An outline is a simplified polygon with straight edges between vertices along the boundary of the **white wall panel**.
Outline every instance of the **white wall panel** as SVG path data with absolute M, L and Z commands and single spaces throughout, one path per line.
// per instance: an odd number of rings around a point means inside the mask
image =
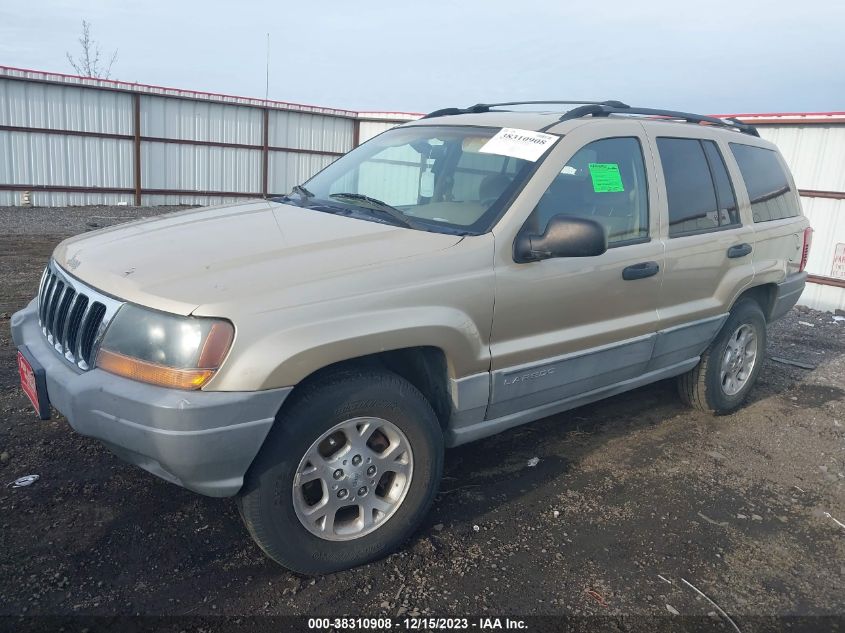
M 807 284 L 798 303 L 818 310 L 833 312 L 837 310 L 845 310 L 845 291 L 841 288 L 827 285 L 815 284 Z
M 165 195 L 155 194 L 144 194 L 142 197 L 142 206 L 181 205 L 195 205 L 206 206 L 235 203 L 241 201 L 254 200 L 254 197 L 235 197 L 213 196 L 206 196 L 195 194 L 169 194 Z
M 314 155 L 299 153 L 274 151 L 269 154 L 269 194 L 280 194 L 289 192 L 294 185 L 302 183 L 336 159 L 332 156 Z
M 132 142 L 127 140 L 74 136 L 65 136 L 37 133 L 0 131 L 0 183 L 82 187 L 132 187 Z
M 776 126 L 762 125 L 758 127 L 761 137 L 776 144 L 783 155 L 792 172 L 799 189 L 845 192 L 845 125 L 802 125 Z
M 352 119 L 324 116 L 294 112 L 276 111 L 271 111 L 269 117 L 269 146 L 278 147 L 345 153 L 352 149 L 354 123 Z
M 359 142 L 362 143 L 376 136 L 381 133 L 398 125 L 398 123 L 393 122 L 360 121 Z
M 190 145 L 145 141 L 141 143 L 142 189 L 164 189 L 250 193 L 259 193 L 261 189 L 261 150 Z
M 814 230 L 813 241 L 807 267 L 808 273 L 824 276 L 833 276 L 833 259 L 837 244 L 845 244 L 845 200 L 840 200 L 820 198 L 802 198 L 802 204 L 804 211 Z
M 34 207 L 58 207 L 75 206 L 133 204 L 134 194 L 83 193 L 67 192 L 53 192 L 33 191 L 30 196 Z M 21 191 L 0 191 L 0 206 L 19 206 L 21 201 Z
M 263 118 L 261 110 L 243 106 L 228 105 L 181 99 L 171 99 L 159 97 L 141 96 L 141 136 L 254 145 L 261 145 Z
M 19 81 L 0 78 L 0 125 L 57 129 L 118 134 L 132 134 L 132 94 L 41 83 Z

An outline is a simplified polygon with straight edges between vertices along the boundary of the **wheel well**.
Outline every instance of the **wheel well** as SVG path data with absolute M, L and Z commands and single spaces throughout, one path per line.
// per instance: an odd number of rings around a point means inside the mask
M 773 283 L 768 283 L 748 289 L 741 293 L 734 303 L 734 305 L 741 300 L 745 298 L 750 298 L 757 301 L 767 321 L 770 319 L 777 291 L 777 286 Z
M 386 351 L 340 361 L 317 370 L 298 383 L 283 406 L 282 412 L 288 403 L 294 400 L 293 396 L 305 386 L 321 379 L 331 373 L 352 369 L 386 369 L 397 374 L 415 386 L 430 403 L 443 429 L 447 427 L 451 413 L 451 398 L 449 394 L 449 381 L 447 363 L 445 353 L 439 348 L 431 346 L 420 346 Z

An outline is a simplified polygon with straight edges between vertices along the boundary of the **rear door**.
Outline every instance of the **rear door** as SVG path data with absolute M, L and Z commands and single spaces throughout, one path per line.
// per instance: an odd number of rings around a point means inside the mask
M 659 225 L 653 166 L 643 128 L 630 122 L 608 121 L 580 127 L 569 133 L 546 160 L 532 185 L 534 193 L 519 200 L 522 216 L 513 216 L 496 228 L 496 291 L 491 346 L 493 376 L 488 418 L 497 418 L 525 411 L 553 412 L 555 404 L 636 378 L 644 372 L 653 350 L 663 259 L 663 244 L 657 236 Z M 548 259 L 529 263 L 516 263 L 513 258 L 513 242 L 520 229 L 541 235 L 549 219 L 556 214 L 586 217 L 600 222 L 608 232 L 609 249 L 601 256 Z
M 799 270 L 803 243 L 803 230 L 810 224 L 801 217 L 800 198 L 783 159 L 774 148 L 751 145 L 745 138 L 729 143 L 729 156 L 734 158 L 741 176 L 737 181 L 746 191 L 756 237 L 753 257 L 756 285 L 772 282 L 778 283 Z
M 751 283 L 754 276 L 752 257 L 755 241 L 754 231 L 747 218 L 743 218 L 725 160 L 726 145 L 719 141 L 719 135 L 684 124 L 646 123 L 655 156 L 661 167 L 659 176 L 665 196 L 660 200 L 660 213 L 664 219 L 661 236 L 665 246 L 665 268 L 659 301 L 660 331 L 650 366 L 651 370 L 667 367 L 700 355 L 721 327 L 736 296 Z

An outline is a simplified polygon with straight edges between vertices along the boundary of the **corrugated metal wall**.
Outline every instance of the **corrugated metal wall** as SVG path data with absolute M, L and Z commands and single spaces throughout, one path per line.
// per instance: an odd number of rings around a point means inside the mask
M 98 132 L 128 135 L 132 133 L 132 97 L 129 93 L 98 91 L 79 87 L 35 82 L 3 80 L 3 99 L 0 103 L 0 123 L 6 125 L 39 128 L 53 128 L 77 131 Z
M 834 257 L 838 250 L 840 257 L 845 245 L 845 199 L 806 198 L 802 196 L 802 207 L 814 230 L 813 242 L 807 267 L 809 274 L 845 281 L 845 275 L 839 270 L 838 275 L 834 265 Z M 801 298 L 801 304 L 828 311 L 845 310 L 845 287 L 839 287 L 814 283 L 808 285 Z
M 395 126 L 396 122 L 389 122 L 373 120 L 362 120 L 360 123 L 360 133 L 359 138 L 361 143 L 374 137 Z M 385 113 L 381 116 L 390 116 L 390 113 Z
M 777 145 L 791 169 L 799 189 L 839 192 L 845 192 L 845 119 L 840 125 L 791 125 L 787 126 L 763 125 L 758 127 L 761 136 Z
M 336 118 L 332 119 L 294 112 L 274 112 L 269 114 L 269 145 L 273 148 L 289 148 L 293 150 L 312 150 L 311 152 L 275 150 L 271 151 L 269 158 L 269 178 L 271 191 L 280 192 L 289 191 L 292 186 L 303 182 L 332 162 L 337 156 L 350 150 L 355 146 L 354 139 L 357 122 L 353 120 Z
M 261 196 L 262 123 L 263 119 L 262 111 L 251 107 L 162 97 L 140 96 L 141 135 L 146 137 L 166 140 L 141 140 L 141 190 L 156 190 L 236 192 Z M 142 203 L 146 205 L 179 204 L 215 204 L 238 199 L 234 196 L 210 196 L 187 193 L 161 194 L 142 194 Z M 209 143 L 254 146 L 255 148 L 209 145 Z M 171 141 L 193 141 L 198 143 L 175 143 Z
M 833 265 L 838 245 L 840 256 L 845 247 L 845 116 L 842 122 L 838 124 L 775 124 L 757 125 L 760 135 L 778 146 L 790 168 L 801 193 L 802 207 L 814 230 L 813 242 L 807 267 L 808 272 L 822 283 L 808 283 L 799 303 L 818 309 L 832 311 L 838 309 L 845 310 L 845 288 L 834 284 L 845 283 L 845 275 Z M 753 117 L 742 119 L 754 123 Z
M 93 204 L 211 204 L 285 192 L 374 134 L 416 116 L 399 113 L 370 113 L 363 115 L 351 111 L 196 92 L 0 67 L 0 205 L 18 205 L 23 190 L 31 191 L 35 206 L 55 206 Z
M 95 187 L 132 189 L 132 140 L 117 138 L 132 135 L 132 96 L 126 93 L 99 91 L 78 87 L 0 79 L 0 183 L 15 185 L 39 184 L 48 186 Z M 47 206 L 131 202 L 132 194 L 106 193 L 77 193 L 56 191 L 39 194 L 39 203 Z M 30 130 L 52 128 L 82 133 L 93 132 L 116 136 L 115 138 L 48 134 Z M 18 204 L 19 192 L 0 190 L 0 205 Z

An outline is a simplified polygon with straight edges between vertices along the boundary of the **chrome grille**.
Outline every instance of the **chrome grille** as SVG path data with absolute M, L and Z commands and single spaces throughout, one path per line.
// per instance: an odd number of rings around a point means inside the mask
M 43 334 L 56 351 L 68 362 L 85 371 L 93 366 L 96 347 L 108 323 L 122 303 L 95 290 L 70 276 L 51 261 L 44 271 L 39 289 L 38 304 L 39 323 Z

